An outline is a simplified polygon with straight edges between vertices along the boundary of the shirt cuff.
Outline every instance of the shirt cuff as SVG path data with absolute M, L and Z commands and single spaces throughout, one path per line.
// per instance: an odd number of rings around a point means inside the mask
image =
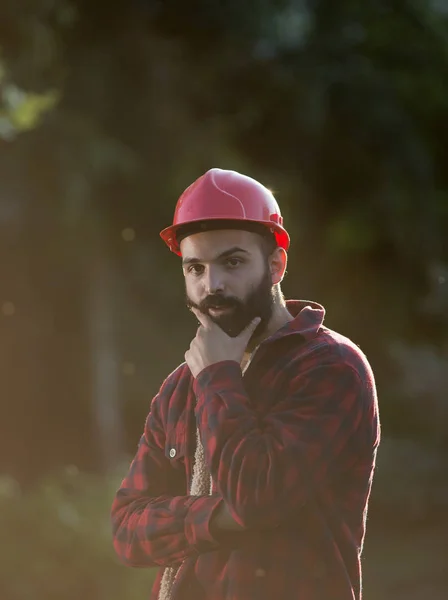
M 199 496 L 190 506 L 184 521 L 185 531 L 185 536 L 189 544 L 194 547 L 200 552 L 219 546 L 219 544 L 212 535 L 210 529 L 210 525 L 214 512 L 223 501 L 222 497 L 216 494 L 211 496 Z
M 237 379 L 241 380 L 242 376 L 241 367 L 237 361 L 230 360 L 226 360 L 211 365 L 202 370 L 195 379 L 193 385 L 193 390 L 197 396 L 206 391 L 214 383 L 219 386 L 221 386 L 223 382 L 233 381 Z

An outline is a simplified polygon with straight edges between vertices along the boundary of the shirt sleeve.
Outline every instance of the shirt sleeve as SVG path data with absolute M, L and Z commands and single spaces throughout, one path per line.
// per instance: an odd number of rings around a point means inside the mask
M 128 472 L 114 498 L 111 511 L 113 542 L 115 550 L 120 560 L 127 565 L 137 567 L 166 566 L 178 563 L 190 556 L 199 554 L 215 548 L 219 545 L 210 534 L 209 524 L 213 512 L 222 501 L 222 497 L 217 494 L 209 496 L 174 496 L 170 494 L 174 469 L 164 452 L 164 430 L 158 413 L 159 395 L 153 401 L 137 451 Z
M 240 367 L 235 361 L 224 361 L 205 368 L 195 380 L 194 388 L 198 399 L 196 413 L 207 464 L 221 494 L 236 522 L 247 528 L 273 527 L 280 525 L 324 487 L 331 476 L 333 465 L 340 459 L 346 445 L 360 425 L 365 412 L 364 403 L 368 394 L 374 399 L 374 381 L 363 382 L 355 369 L 341 361 L 330 361 L 326 364 L 312 365 L 293 374 L 286 395 L 276 402 L 267 414 L 260 416 L 255 409 L 256 399 L 251 403 L 244 386 Z

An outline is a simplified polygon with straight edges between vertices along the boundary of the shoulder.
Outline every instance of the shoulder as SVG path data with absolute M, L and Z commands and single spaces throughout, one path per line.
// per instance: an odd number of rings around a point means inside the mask
M 153 431 L 156 430 L 165 430 L 168 422 L 180 415 L 183 407 L 188 397 L 188 393 L 191 386 L 191 373 L 186 363 L 182 363 L 165 378 L 160 386 L 159 391 L 152 398 L 146 420 L 146 427 Z
M 326 327 L 321 327 L 312 339 L 308 339 L 304 345 L 300 347 L 294 358 L 295 368 L 302 372 L 311 370 L 316 372 L 333 371 L 337 373 L 351 375 L 358 380 L 360 387 L 375 393 L 375 382 L 372 368 L 366 355 L 360 347 L 347 337 Z
M 379 417 L 378 397 L 374 374 L 368 358 L 361 348 L 349 338 L 327 328 L 322 328 L 321 337 L 326 356 L 324 362 L 339 366 L 342 381 L 348 382 L 348 388 L 352 383 L 352 389 L 360 400 L 359 404 L 365 418 L 363 422 L 368 428 L 374 437 L 375 445 L 379 443 L 381 427 Z
M 354 369 L 360 375 L 365 375 L 367 370 L 370 374 L 372 370 L 371 366 L 366 355 L 359 345 L 347 337 L 330 329 L 323 327 L 320 333 L 320 337 L 329 358 L 344 364 Z
M 186 363 L 184 362 L 176 367 L 163 381 L 156 396 L 152 402 L 163 403 L 169 402 L 172 397 L 178 393 L 182 393 L 183 390 L 188 390 L 192 379 L 191 373 Z
M 184 361 L 164 379 L 157 393 L 151 402 L 151 411 L 156 411 L 161 415 L 165 414 L 173 405 L 186 398 L 192 382 L 192 375 L 187 365 Z
M 166 377 L 163 382 L 161 386 L 159 391 L 159 395 L 170 396 L 178 387 L 183 385 L 188 384 L 191 378 L 191 374 L 186 362 L 183 362 Z

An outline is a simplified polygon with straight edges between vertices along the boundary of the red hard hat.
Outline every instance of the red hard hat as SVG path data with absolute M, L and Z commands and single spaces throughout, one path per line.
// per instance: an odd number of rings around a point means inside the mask
M 179 228 L 186 225 L 207 221 L 231 220 L 240 222 L 257 223 L 266 226 L 274 235 L 278 246 L 288 250 L 290 241 L 289 235 L 282 225 L 283 221 L 279 207 L 272 193 L 260 183 L 254 179 L 234 171 L 212 168 L 187 188 L 180 197 L 176 205 L 173 224 L 161 231 L 160 236 L 174 253 L 181 255 L 179 244 L 176 235 Z

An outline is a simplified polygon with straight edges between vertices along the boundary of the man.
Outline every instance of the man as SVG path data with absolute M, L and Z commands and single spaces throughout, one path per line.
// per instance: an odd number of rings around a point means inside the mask
M 141 567 L 161 566 L 153 588 L 152 600 L 357 600 L 361 599 L 361 555 L 365 532 L 367 509 L 380 433 L 375 382 L 367 360 L 355 343 L 323 326 L 324 308 L 314 302 L 284 301 L 280 286 L 286 270 L 289 237 L 283 226 L 279 207 L 271 192 L 255 180 L 235 172 L 212 169 L 184 191 L 177 204 L 173 225 L 161 232 L 161 237 L 182 260 L 188 306 L 198 320 L 198 331 L 185 355 L 185 362 L 169 375 L 153 400 L 136 455 L 112 505 L 114 548 L 124 564 Z

